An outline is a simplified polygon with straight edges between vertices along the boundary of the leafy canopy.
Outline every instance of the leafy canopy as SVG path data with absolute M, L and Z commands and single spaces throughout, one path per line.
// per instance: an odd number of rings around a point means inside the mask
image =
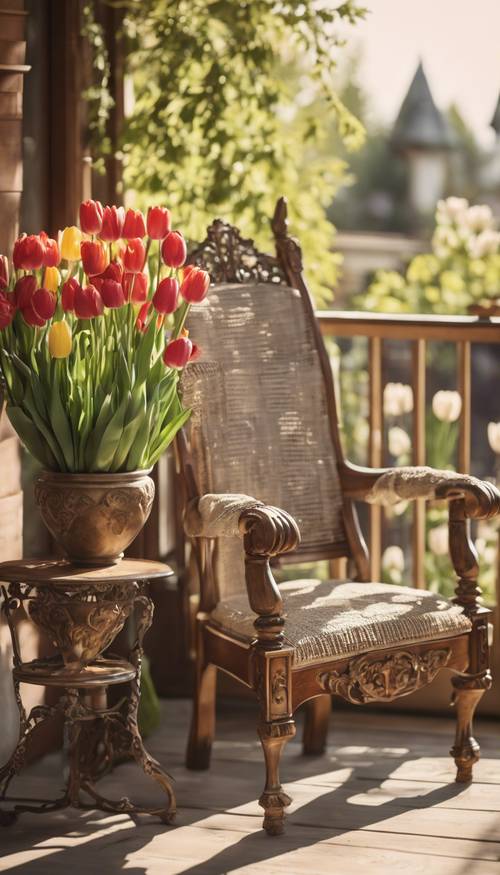
M 293 227 L 304 247 L 314 290 L 322 298 L 334 283 L 338 257 L 330 252 L 334 230 L 324 214 L 344 174 L 344 163 L 325 149 L 334 117 L 343 141 L 352 148 L 362 143 L 363 128 L 342 103 L 335 89 L 336 59 L 344 41 L 339 36 L 339 25 L 354 24 L 365 13 L 355 0 L 335 5 L 323 0 L 145 0 L 122 0 L 127 47 L 127 70 L 133 80 L 134 104 L 122 139 L 126 189 L 135 189 L 139 203 L 152 197 L 167 203 L 192 240 L 203 237 L 207 223 L 218 215 L 235 222 L 261 245 L 269 245 L 268 224 L 277 197 L 284 193 L 289 197 Z

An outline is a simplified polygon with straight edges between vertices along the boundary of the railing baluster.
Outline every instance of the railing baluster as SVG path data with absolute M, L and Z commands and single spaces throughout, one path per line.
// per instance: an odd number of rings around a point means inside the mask
M 426 340 L 420 339 L 413 342 L 412 357 L 412 383 L 414 398 L 413 431 L 413 464 L 418 466 L 425 465 L 426 458 L 425 435 L 426 403 Z M 425 574 L 424 570 L 426 505 L 424 500 L 419 499 L 414 502 L 413 513 L 414 517 L 412 534 L 413 560 L 413 586 L 420 588 L 425 588 Z
M 382 446 L 383 430 L 383 398 L 382 375 L 382 340 L 378 337 L 370 337 L 369 342 L 369 413 L 370 427 L 369 450 L 369 461 L 370 467 L 381 467 L 383 460 L 383 450 Z M 371 577 L 373 581 L 380 580 L 381 566 L 382 532 L 382 508 L 377 506 L 370 506 L 370 536 L 369 540 Z
M 457 353 L 458 379 L 458 390 L 461 396 L 462 402 L 462 406 L 459 421 L 458 469 L 462 473 L 469 473 L 471 461 L 471 344 L 467 341 L 461 341 L 458 345 Z
M 425 442 L 425 365 L 426 341 L 457 343 L 457 385 L 463 401 L 459 425 L 458 468 L 465 473 L 469 473 L 471 461 L 471 343 L 500 344 L 500 318 L 481 320 L 474 316 L 391 315 L 348 311 L 318 311 L 317 315 L 323 335 L 334 337 L 363 337 L 369 339 L 370 423 L 369 465 L 377 467 L 383 462 L 382 443 L 383 430 L 382 399 L 382 344 L 384 340 L 406 340 L 412 343 L 414 407 L 413 463 L 418 465 L 426 463 Z M 412 531 L 413 557 L 413 584 L 418 587 L 425 587 L 424 563 L 426 510 L 424 502 L 416 502 L 414 506 L 414 519 Z M 380 559 L 383 518 L 379 508 L 370 508 L 370 543 L 372 580 L 380 577 Z M 498 621 L 500 625 L 500 552 L 497 585 Z

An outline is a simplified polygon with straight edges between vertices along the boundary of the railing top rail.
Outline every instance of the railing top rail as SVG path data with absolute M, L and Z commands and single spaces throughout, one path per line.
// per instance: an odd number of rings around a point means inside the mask
M 334 336 L 359 336 L 414 340 L 423 339 L 442 341 L 464 341 L 484 343 L 500 343 L 500 318 L 482 319 L 476 316 L 448 316 L 368 313 L 361 311 L 349 311 L 321 310 L 316 312 L 323 334 Z

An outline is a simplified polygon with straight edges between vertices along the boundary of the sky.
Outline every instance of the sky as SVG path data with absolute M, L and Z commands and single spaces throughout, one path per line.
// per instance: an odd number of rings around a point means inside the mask
M 500 90 L 500 0 L 383 0 L 361 0 L 370 11 L 365 20 L 346 30 L 348 53 L 361 52 L 360 83 L 373 101 L 373 117 L 388 124 L 394 120 L 418 64 L 421 58 L 436 103 L 441 110 L 456 102 L 464 118 L 484 145 L 490 144 L 494 136 L 489 126 Z

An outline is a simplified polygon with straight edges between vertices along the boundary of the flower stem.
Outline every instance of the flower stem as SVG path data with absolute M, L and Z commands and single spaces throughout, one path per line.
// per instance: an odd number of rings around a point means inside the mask
M 179 320 L 175 326 L 172 335 L 171 339 L 173 340 L 179 337 L 183 329 L 191 306 L 188 302 L 184 301 L 178 311 L 179 316 Z

